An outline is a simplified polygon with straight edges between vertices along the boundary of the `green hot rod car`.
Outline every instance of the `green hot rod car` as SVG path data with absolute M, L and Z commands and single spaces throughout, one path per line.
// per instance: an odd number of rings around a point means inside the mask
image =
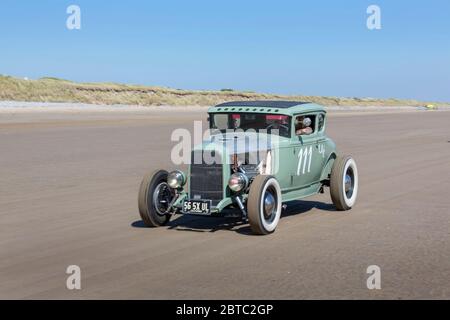
M 191 161 L 188 172 L 158 170 L 145 176 L 140 187 L 138 202 L 141 218 L 147 226 L 155 227 L 167 224 L 173 214 L 190 214 L 208 216 L 238 216 L 248 221 L 253 232 L 257 234 L 268 234 L 273 232 L 277 226 L 285 203 L 323 192 L 325 187 L 330 187 L 331 199 L 337 210 L 350 210 L 355 203 L 358 191 L 358 173 L 356 163 L 352 157 L 338 154 L 334 142 L 325 134 L 327 115 L 325 109 L 321 106 L 313 103 L 284 101 L 240 101 L 221 104 L 208 109 L 210 131 L 210 138 L 205 140 L 191 151 Z

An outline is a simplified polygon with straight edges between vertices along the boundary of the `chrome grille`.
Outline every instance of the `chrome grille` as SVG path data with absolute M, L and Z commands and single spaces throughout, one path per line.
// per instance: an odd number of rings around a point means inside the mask
M 190 177 L 190 198 L 195 199 L 212 200 L 212 205 L 217 205 L 223 198 L 223 181 L 222 164 L 205 164 L 202 158 L 202 164 L 195 164 L 194 159 L 194 151 L 192 157 Z M 195 151 L 198 152 L 202 151 Z

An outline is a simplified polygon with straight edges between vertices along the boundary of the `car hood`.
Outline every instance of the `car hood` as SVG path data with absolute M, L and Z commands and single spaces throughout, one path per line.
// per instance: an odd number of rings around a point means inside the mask
M 203 141 L 201 145 L 199 145 L 194 149 L 199 150 L 215 150 L 229 154 L 237 154 L 268 151 L 283 145 L 289 143 L 289 139 L 284 137 L 262 133 L 250 132 L 232 132 L 228 133 L 211 135 L 209 139 Z

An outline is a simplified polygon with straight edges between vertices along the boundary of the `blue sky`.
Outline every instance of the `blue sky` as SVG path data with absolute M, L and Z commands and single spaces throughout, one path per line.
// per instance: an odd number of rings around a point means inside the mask
M 183 1 L 179 0 L 157 1 L 42 0 L 38 1 L 2 0 L 0 4 L 0 74 L 34 78 L 52 76 L 78 81 L 102 81 L 165 86 L 186 89 L 216 89 L 227 88 L 263 92 L 310 95 L 412 98 L 430 100 L 450 101 L 450 0 L 414 0 L 282 1 L 234 1 Z M 371 31 L 366 28 L 366 9 L 372 3 L 381 7 L 382 30 Z M 66 25 L 66 9 L 71 3 L 81 7 L 81 30 L 67 30 Z

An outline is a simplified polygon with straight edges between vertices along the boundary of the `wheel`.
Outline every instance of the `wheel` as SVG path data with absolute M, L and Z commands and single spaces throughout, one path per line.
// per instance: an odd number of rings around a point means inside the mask
M 278 224 L 281 215 L 282 205 L 281 189 L 277 180 L 273 176 L 265 175 L 257 175 L 254 179 L 250 187 L 249 195 L 247 203 L 248 217 L 249 223 L 254 234 L 265 235 L 274 232 Z
M 170 203 L 174 196 L 174 192 L 167 183 L 168 172 L 164 170 L 158 170 L 144 176 L 139 190 L 138 203 L 140 215 L 146 226 L 151 227 L 158 227 L 167 224 L 170 219 L 170 215 L 167 210 Z
M 338 156 L 334 163 L 331 171 L 330 184 L 330 192 L 333 203 L 338 210 L 343 211 L 351 209 L 355 204 L 358 192 L 358 172 L 355 160 L 349 156 Z

